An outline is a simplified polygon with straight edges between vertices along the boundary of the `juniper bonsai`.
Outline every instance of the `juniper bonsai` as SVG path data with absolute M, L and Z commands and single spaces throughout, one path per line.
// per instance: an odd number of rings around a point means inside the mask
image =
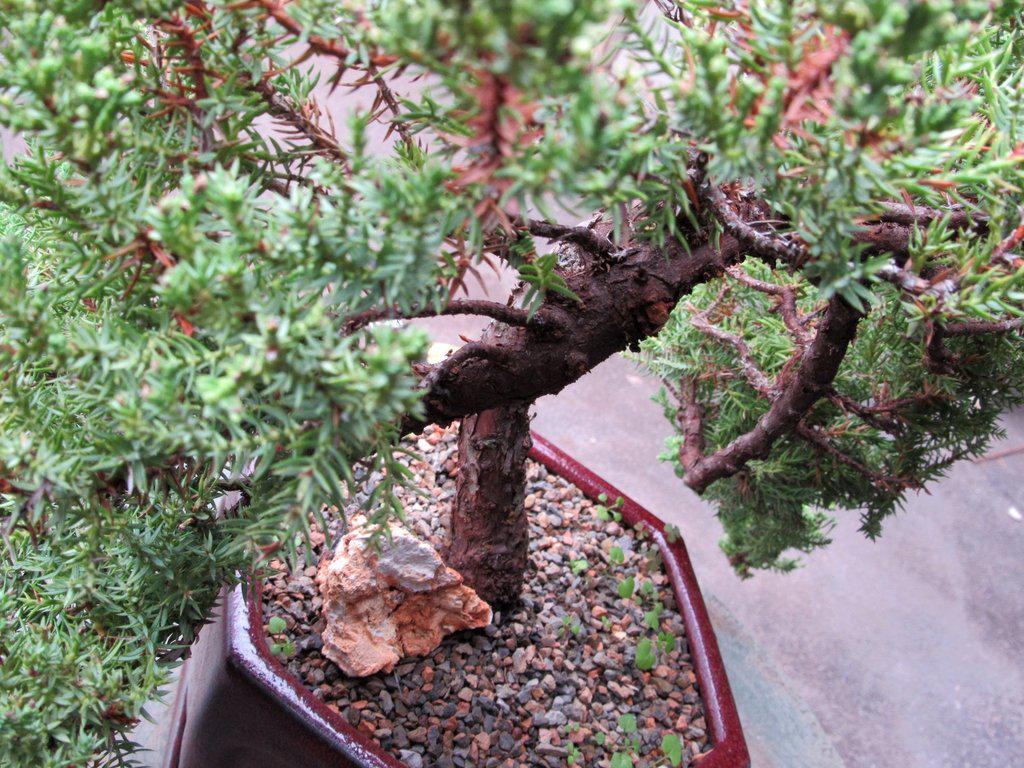
M 852 509 L 870 537 L 907 497 L 1000 434 L 999 413 L 1022 400 L 1024 109 L 1022 3 L 981 0 L 784 0 L 524 1 L 138 0 L 1 0 L 0 122 L 27 147 L 11 152 L 0 176 L 0 488 L 4 553 L 0 559 L 0 764 L 14 766 L 112 765 L 132 751 L 126 734 L 192 640 L 220 590 L 294 542 L 368 470 L 385 476 L 366 505 L 374 526 L 402 513 L 392 491 L 408 474 L 396 457 L 403 433 L 460 419 L 462 464 L 448 555 L 488 600 L 514 599 L 526 559 L 522 495 L 530 403 L 564 388 L 610 356 L 628 350 L 665 383 L 661 398 L 670 426 L 666 454 L 688 486 L 716 504 L 729 557 L 739 573 L 794 567 L 793 555 L 827 544 L 833 513 Z M 482 337 L 429 364 L 424 331 L 386 321 L 460 313 L 491 318 Z M 520 281 L 512 296 L 470 300 L 463 288 L 490 268 L 514 270 Z M 373 97 L 337 127 L 317 102 L 328 89 L 359 88 Z

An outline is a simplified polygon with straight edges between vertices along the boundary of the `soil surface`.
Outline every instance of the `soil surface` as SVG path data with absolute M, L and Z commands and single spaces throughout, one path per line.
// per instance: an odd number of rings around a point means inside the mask
M 391 672 L 360 679 L 348 678 L 321 654 L 321 601 L 314 583 L 315 565 L 291 573 L 281 561 L 272 563 L 278 574 L 267 581 L 263 594 L 265 628 L 272 617 L 281 617 L 286 629 L 269 638 L 285 665 L 319 698 L 409 766 L 533 768 L 537 766 L 610 766 L 616 753 L 629 753 L 632 764 L 617 756 L 614 765 L 657 766 L 670 764 L 660 745 L 666 733 L 681 740 L 681 765 L 697 764 L 694 757 L 712 748 L 682 622 L 656 546 L 642 535 L 614 519 L 601 519 L 603 511 L 571 484 L 530 461 L 526 502 L 530 517 L 530 567 L 520 605 L 494 614 L 494 623 L 481 631 L 452 634 L 429 657 L 405 659 Z M 455 489 L 457 428 L 432 428 L 411 442 L 421 458 L 408 460 L 426 497 L 410 493 L 404 499 L 408 527 L 441 551 Z M 312 562 L 323 556 L 323 534 L 314 530 Z M 341 534 L 342 514 L 335 511 L 331 524 L 334 535 Z M 630 599 L 623 594 L 631 577 L 636 590 Z M 650 642 L 654 658 L 644 653 L 645 640 Z

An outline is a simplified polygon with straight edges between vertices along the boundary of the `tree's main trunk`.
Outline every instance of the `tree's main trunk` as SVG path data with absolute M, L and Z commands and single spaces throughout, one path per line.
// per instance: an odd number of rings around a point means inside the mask
M 459 466 L 456 495 L 451 514 L 450 537 L 447 561 L 481 597 L 493 605 L 502 605 L 514 602 L 520 594 L 527 564 L 528 527 L 524 505 L 527 455 L 532 444 L 529 427 L 528 405 L 500 406 L 465 418 L 460 425 L 459 444 Z

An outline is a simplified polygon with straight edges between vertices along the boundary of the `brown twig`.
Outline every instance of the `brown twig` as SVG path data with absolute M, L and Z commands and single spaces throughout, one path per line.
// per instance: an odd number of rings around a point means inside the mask
M 207 70 L 202 57 L 201 44 L 191 26 L 176 14 L 168 18 L 158 20 L 155 26 L 172 37 L 165 47 L 179 47 L 182 51 L 182 56 L 188 65 L 187 70 L 193 81 L 194 98 L 188 98 L 185 105 L 194 118 L 199 128 L 202 152 L 209 152 L 215 144 L 214 128 L 209 122 L 206 111 L 196 102 L 209 98 L 209 94 L 206 82 Z M 184 99 L 186 92 L 185 87 L 178 82 L 177 88 Z M 208 18 L 204 11 L 198 15 L 204 20 Z
M 832 297 L 813 340 L 803 353 L 797 366 L 787 368 L 786 380 L 778 383 L 779 393 L 773 400 L 768 410 L 758 421 L 753 429 L 737 438 L 715 453 L 702 459 L 686 472 L 684 480 L 689 487 L 701 494 L 715 480 L 735 475 L 751 460 L 766 457 L 772 446 L 781 436 L 794 430 L 818 400 L 832 390 L 832 384 L 856 332 L 857 324 L 863 315 L 839 297 Z
M 318 35 L 308 35 L 305 40 L 311 50 L 318 54 L 336 59 L 343 68 L 349 66 L 354 53 L 336 40 L 329 39 Z M 286 3 L 279 0 L 253 0 L 249 7 L 260 7 L 281 26 L 291 34 L 301 38 L 304 32 L 301 25 L 284 11 Z M 371 59 L 375 63 L 381 65 L 393 63 L 396 59 L 391 56 L 377 54 Z
M 959 358 L 945 346 L 946 330 L 942 324 L 933 320 L 927 320 L 926 325 L 926 336 L 924 358 L 926 368 L 934 373 L 945 374 L 952 374 L 956 369 L 959 363 Z
M 994 321 L 981 321 L 969 320 L 958 323 L 951 323 L 945 327 L 945 336 L 960 336 L 993 333 L 1009 333 L 1024 327 L 1024 317 Z
M 527 227 L 531 234 L 553 241 L 576 243 L 591 251 L 604 257 L 611 257 L 615 251 L 614 244 L 591 228 L 584 226 L 567 226 L 544 221 L 531 219 L 527 223 Z
M 734 208 L 723 191 L 710 178 L 707 173 L 708 155 L 699 152 L 693 165 L 691 176 L 701 203 L 712 212 L 724 230 L 757 255 L 771 263 L 779 261 L 792 265 L 800 265 L 807 255 L 805 246 L 773 231 L 769 233 L 762 233 L 745 221 Z
M 268 106 L 271 115 L 285 122 L 309 141 L 310 145 L 319 152 L 337 161 L 347 168 L 348 156 L 332 133 L 323 129 L 313 117 L 297 108 L 272 85 L 267 76 L 252 84 L 253 90 L 260 95 Z
M 905 292 L 916 296 L 931 295 L 941 298 L 946 298 L 957 290 L 956 280 L 944 279 L 936 281 L 930 281 L 894 263 L 888 263 L 876 272 L 875 276 L 884 281 L 891 283 Z
M 1006 458 L 1024 453 L 1024 445 L 1018 445 L 1009 448 L 991 452 L 974 459 L 974 463 L 982 463 Z
M 749 346 L 743 338 L 727 331 L 709 321 L 708 314 L 715 306 L 714 304 L 703 312 L 692 314 L 690 320 L 692 325 L 713 338 L 732 347 L 736 354 L 744 376 L 753 388 L 763 395 L 770 395 L 774 384 L 753 359 Z
M 979 211 L 974 211 L 963 208 L 953 208 L 945 209 L 889 202 L 883 202 L 879 204 L 883 211 L 877 216 L 880 220 L 909 226 L 914 225 L 924 225 L 941 220 L 946 219 L 949 226 L 955 229 L 966 229 L 971 228 L 981 232 L 987 231 L 989 219 L 987 215 Z
M 854 469 L 874 484 L 889 493 L 898 492 L 908 488 L 920 487 L 920 483 L 911 479 L 887 474 L 871 468 L 862 462 L 842 452 L 823 434 L 818 430 L 803 423 L 799 423 L 796 428 L 795 433 L 822 453 Z
M 692 378 L 686 378 L 676 387 L 668 381 L 664 382 L 666 389 L 670 392 L 680 405 L 676 415 L 678 424 L 683 434 L 684 441 L 679 450 L 679 461 L 686 470 L 697 465 L 704 457 L 705 444 L 704 435 L 703 411 L 696 397 L 696 381 Z
M 1014 250 L 1024 241 L 1024 214 L 1022 214 L 1019 224 L 994 249 L 990 260 L 992 264 L 1002 263 L 1016 267 L 1020 265 L 1021 260 L 1020 257 L 1013 257 L 1010 252 Z
M 393 118 L 390 122 L 391 127 L 396 131 L 409 149 L 415 149 L 416 143 L 407 126 L 401 119 L 401 109 L 397 99 L 385 79 L 380 73 L 375 64 L 370 63 L 367 70 L 368 74 L 376 86 L 380 98 L 392 113 Z
M 445 307 L 438 309 L 432 307 L 406 312 L 385 308 L 370 309 L 350 317 L 344 323 L 345 334 L 350 334 L 375 321 L 422 318 L 467 314 L 485 316 L 506 324 L 524 327 L 551 327 L 553 319 L 536 314 L 531 318 L 527 311 L 513 306 L 482 300 L 467 299 L 450 301 Z
M 869 425 L 893 435 L 899 434 L 903 431 L 899 421 L 892 416 L 892 411 L 880 409 L 876 406 L 865 406 L 854 399 L 833 389 L 828 396 L 829 400 L 844 413 L 853 414 Z
M 777 297 L 779 301 L 777 307 L 787 328 L 800 346 L 804 346 L 810 341 L 810 335 L 804 326 L 803 320 L 796 304 L 796 286 L 782 285 L 756 279 L 748 274 L 739 266 L 728 268 L 727 273 L 738 281 L 760 292 Z

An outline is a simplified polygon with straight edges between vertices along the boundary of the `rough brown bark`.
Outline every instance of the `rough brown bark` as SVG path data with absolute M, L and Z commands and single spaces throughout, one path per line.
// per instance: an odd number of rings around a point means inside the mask
M 469 414 L 504 405 L 531 403 L 541 396 L 557 393 L 615 353 L 631 347 L 659 330 L 678 301 L 695 287 L 714 278 L 752 252 L 751 246 L 726 233 L 716 245 L 706 242 L 686 246 L 670 237 L 662 248 L 646 242 L 608 254 L 596 254 L 582 243 L 586 238 L 574 236 L 571 246 L 579 249 L 580 259 L 559 269 L 570 289 L 580 297 L 579 302 L 551 293 L 527 327 L 495 325 L 484 340 L 467 345 L 439 365 L 421 368 L 424 412 L 420 418 L 406 418 L 402 432 L 414 432 L 431 423 L 443 425 Z M 884 222 L 860 231 L 855 238 L 873 250 L 905 253 L 910 229 L 894 223 Z M 756 220 L 772 216 L 769 208 L 753 207 L 742 211 L 742 218 Z
M 493 605 L 512 604 L 520 595 L 527 563 L 528 527 L 524 505 L 527 456 L 531 446 L 527 405 L 513 405 L 490 409 L 462 419 L 459 436 L 459 469 L 456 494 L 451 513 L 450 540 L 446 560 L 481 597 Z
M 423 372 L 425 414 L 419 419 L 407 419 L 402 431 L 416 431 L 426 424 L 446 424 L 461 417 L 503 405 L 530 404 L 542 395 L 554 394 L 614 354 L 659 331 L 678 300 L 696 286 L 721 274 L 725 268 L 741 260 L 746 251 L 733 237 L 723 236 L 718 248 L 706 243 L 689 250 L 674 240 L 660 248 L 646 243 L 620 252 L 614 259 L 589 257 L 584 252 L 578 262 L 562 270 L 567 284 L 580 298 L 580 302 L 551 294 L 536 315 L 538 322 L 532 327 L 493 325 L 480 343 L 468 344 L 439 365 Z

